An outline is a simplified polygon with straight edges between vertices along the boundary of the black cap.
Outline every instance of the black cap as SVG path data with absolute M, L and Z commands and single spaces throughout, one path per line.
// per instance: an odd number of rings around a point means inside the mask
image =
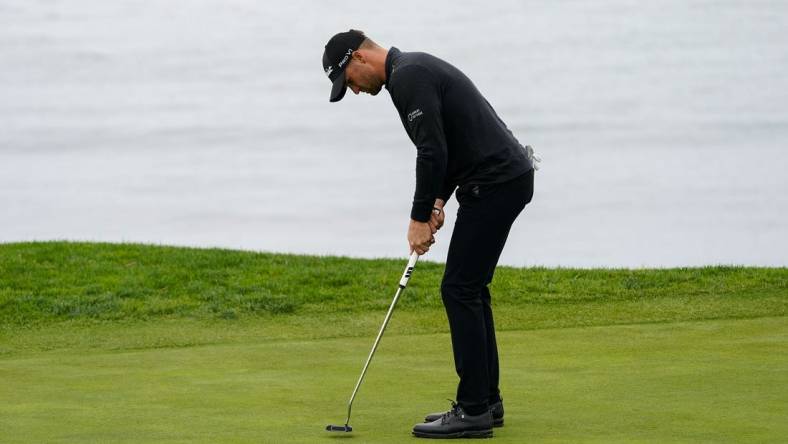
M 365 38 L 363 32 L 351 29 L 351 31 L 335 34 L 328 42 L 325 46 L 322 61 L 324 71 L 333 85 L 330 96 L 330 102 L 336 102 L 342 99 L 346 91 L 346 85 L 344 71 L 350 61 L 352 53 L 357 50 Z

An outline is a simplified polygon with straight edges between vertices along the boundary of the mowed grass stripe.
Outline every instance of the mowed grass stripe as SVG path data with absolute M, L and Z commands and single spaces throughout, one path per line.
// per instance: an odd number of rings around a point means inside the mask
M 497 443 L 537 442 L 784 442 L 788 427 L 788 318 L 754 319 L 500 332 L 503 395 L 507 408 L 506 426 L 495 431 Z M 344 420 L 346 402 L 371 342 L 371 338 L 271 341 L 132 351 L 56 351 L 0 360 L 0 442 L 252 442 L 275 443 L 336 442 L 322 427 Z M 453 397 L 456 382 L 448 335 L 386 335 L 354 407 L 353 442 L 399 443 L 409 439 L 410 428 L 424 413 L 447 407 L 443 399 Z

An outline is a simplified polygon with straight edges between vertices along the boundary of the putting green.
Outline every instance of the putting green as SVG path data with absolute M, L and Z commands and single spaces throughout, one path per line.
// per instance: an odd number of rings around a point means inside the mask
M 372 342 L 373 337 L 315 340 L 298 340 L 115 351 L 91 349 L 58 350 L 0 357 L 0 442 L 181 442 L 328 443 L 332 442 L 381 443 L 415 442 L 409 431 L 425 412 L 447 408 L 456 384 L 447 334 L 385 336 L 355 403 L 351 434 L 328 433 L 323 427 L 345 422 L 346 403 Z M 495 430 L 495 442 L 786 442 L 788 428 L 788 317 L 500 332 L 502 388 L 506 409 L 506 427 Z

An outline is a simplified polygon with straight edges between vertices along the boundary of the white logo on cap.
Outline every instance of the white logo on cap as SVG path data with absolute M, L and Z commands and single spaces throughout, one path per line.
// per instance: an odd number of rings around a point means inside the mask
M 338 66 L 340 69 L 342 68 L 344 64 L 348 62 L 349 58 L 353 51 L 353 49 L 349 48 L 347 51 L 346 55 L 343 58 L 339 63 Z
M 332 66 L 328 66 L 325 70 L 326 75 L 330 77 L 331 74 L 333 70 L 333 68 Z

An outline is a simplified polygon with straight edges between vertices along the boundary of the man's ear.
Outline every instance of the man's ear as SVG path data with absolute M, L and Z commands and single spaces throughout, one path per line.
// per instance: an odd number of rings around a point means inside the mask
M 352 53 L 351 57 L 357 61 L 362 63 L 366 63 L 366 57 L 361 51 L 357 50 Z

